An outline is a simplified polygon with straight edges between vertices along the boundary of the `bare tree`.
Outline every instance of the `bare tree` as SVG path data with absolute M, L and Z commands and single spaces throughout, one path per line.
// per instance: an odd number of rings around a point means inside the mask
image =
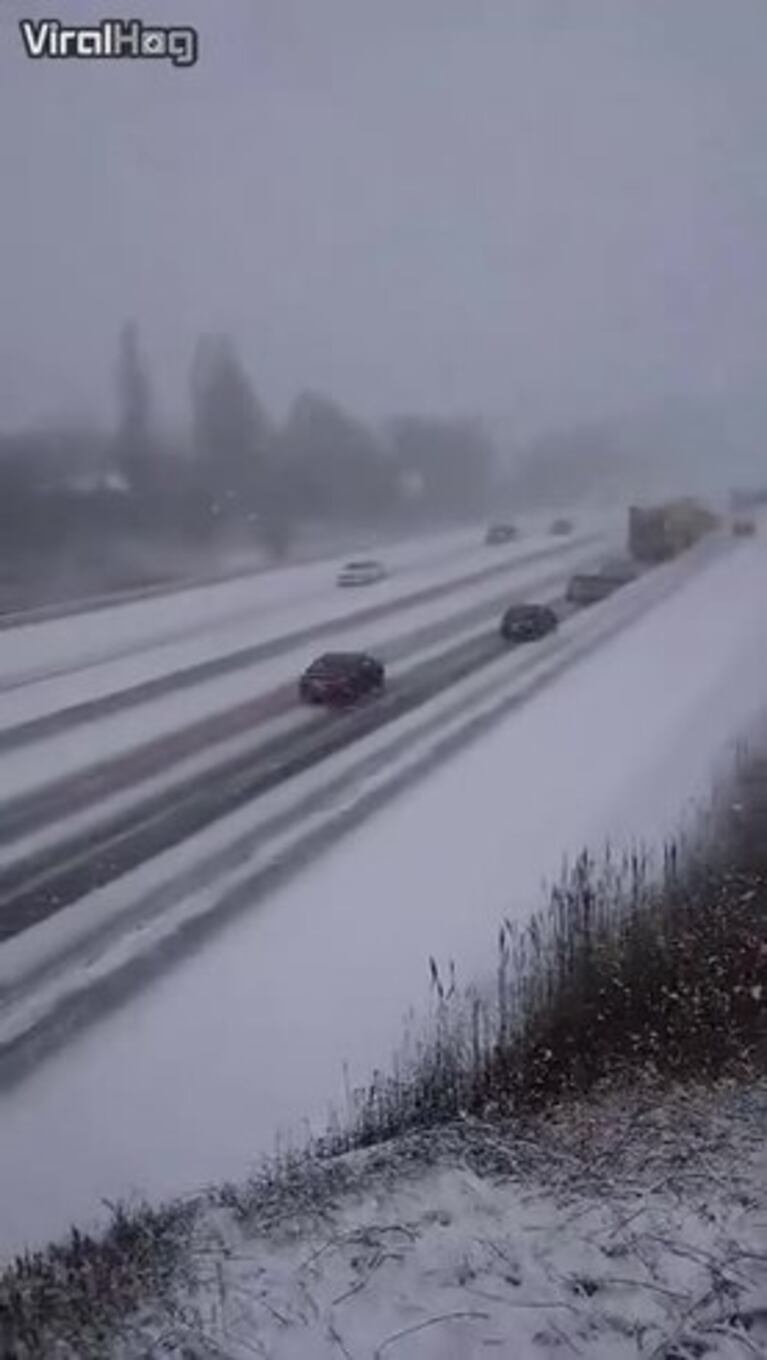
M 458 516 L 485 508 L 490 499 L 494 473 L 495 450 L 489 436 L 480 422 L 474 419 L 445 419 L 406 414 L 393 420 L 388 426 L 394 462 L 401 478 L 415 478 L 422 489 L 422 503 L 426 510 L 441 516 Z
M 198 466 L 214 503 L 214 509 L 228 518 L 246 518 L 259 513 L 266 488 L 270 435 L 269 422 L 230 338 L 222 335 L 203 336 L 198 343 L 191 370 L 191 387 L 194 442 Z
M 152 410 L 150 381 L 140 348 L 137 323 L 128 320 L 122 327 L 119 339 L 117 369 L 118 418 L 115 445 L 116 458 L 134 493 L 143 494 L 151 487 L 154 471 L 154 453 L 151 418 Z
M 294 498 L 303 509 L 324 517 L 355 519 L 377 519 L 390 507 L 394 493 L 394 478 L 378 440 L 365 424 L 349 415 L 340 405 L 326 396 L 306 391 L 295 400 L 281 434 L 282 458 L 289 475 Z

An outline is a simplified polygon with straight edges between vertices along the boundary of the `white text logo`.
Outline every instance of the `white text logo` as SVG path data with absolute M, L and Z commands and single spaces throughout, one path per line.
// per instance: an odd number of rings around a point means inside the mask
M 195 28 L 148 26 L 136 19 L 127 20 L 105 19 L 95 26 L 65 26 L 57 19 L 25 20 L 20 21 L 21 36 L 27 55 L 33 59 L 91 59 L 102 60 L 126 58 L 150 60 L 167 59 L 175 66 L 193 66 L 198 58 L 198 35 Z

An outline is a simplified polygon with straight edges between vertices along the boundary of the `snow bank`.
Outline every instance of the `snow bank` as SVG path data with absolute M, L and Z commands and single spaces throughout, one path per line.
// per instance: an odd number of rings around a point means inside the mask
M 491 1354 L 513 1360 L 541 1360 L 573 1353 L 594 1360 L 636 1360 L 637 1355 L 731 1357 L 767 1354 L 767 1224 L 767 1090 L 749 1093 L 680 1091 L 656 1104 L 645 1098 L 568 1108 L 545 1126 L 535 1124 L 518 1136 L 490 1125 L 471 1124 L 447 1134 L 430 1131 L 428 1148 L 414 1140 L 372 1154 L 339 1203 L 340 1173 L 321 1222 L 316 1213 L 271 1211 L 272 1232 L 261 1229 L 258 1212 L 238 1228 L 219 1214 L 199 1242 L 211 1251 L 198 1329 L 234 1360 L 256 1352 L 280 1360 L 336 1360 L 339 1355 L 418 1360 L 471 1360 Z M 195 1326 L 177 1327 L 175 1344 L 172 1321 L 162 1329 L 169 1355 L 179 1357 Z
M 313 1159 L 170 1210 L 157 1223 L 141 1219 L 142 1236 L 122 1245 L 120 1286 L 94 1300 L 93 1273 L 114 1259 L 91 1246 L 44 1278 L 41 1268 L 13 1281 L 46 1354 L 68 1337 L 71 1347 L 60 1354 L 80 1360 L 137 1360 L 160 1351 L 171 1360 L 206 1354 L 242 1360 L 257 1354 L 276 1360 L 334 1360 L 341 1356 L 385 1360 L 476 1360 L 490 1354 L 513 1360 L 557 1360 L 568 1354 L 602 1360 L 704 1356 L 718 1360 L 767 1355 L 767 1086 L 747 1088 L 722 1084 L 712 1089 L 684 1088 L 661 1094 L 645 1088 L 589 1103 L 573 1103 L 523 1124 L 467 1120 L 344 1157 Z

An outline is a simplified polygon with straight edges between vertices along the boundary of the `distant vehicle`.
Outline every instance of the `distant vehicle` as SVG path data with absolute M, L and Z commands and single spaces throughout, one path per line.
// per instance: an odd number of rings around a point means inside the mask
M 299 695 L 302 702 L 333 706 L 353 703 L 368 695 L 381 692 L 385 686 L 385 668 L 382 662 L 366 653 L 326 653 L 317 658 L 305 671 L 299 683 Z
M 507 641 L 520 643 L 537 640 L 554 631 L 558 626 L 558 618 L 553 609 L 548 606 L 537 604 L 517 604 L 509 607 L 504 613 L 500 628 L 501 636 Z
M 615 557 L 606 560 L 599 569 L 599 576 L 614 582 L 616 586 L 622 586 L 630 583 L 639 577 L 639 569 L 636 563 L 627 557 Z
M 550 533 L 555 536 L 567 536 L 573 532 L 573 522 L 567 518 L 561 517 L 555 519 L 551 524 L 550 529 Z
M 497 523 L 488 527 L 485 538 L 486 545 L 496 545 L 506 543 L 512 541 L 518 537 L 518 529 L 513 525 L 509 523 Z
M 732 528 L 732 533 L 739 537 L 752 536 L 756 534 L 756 524 L 753 519 L 744 517 L 738 517 L 733 521 Z
M 353 586 L 361 586 L 375 584 L 387 578 L 387 571 L 381 562 L 373 560 L 360 560 L 347 563 L 340 571 L 337 580 L 337 584 L 344 587 Z
M 582 573 L 573 575 L 568 584 L 565 597 L 568 602 L 580 605 L 588 605 L 596 603 L 606 598 L 620 588 L 620 583 L 599 573 Z

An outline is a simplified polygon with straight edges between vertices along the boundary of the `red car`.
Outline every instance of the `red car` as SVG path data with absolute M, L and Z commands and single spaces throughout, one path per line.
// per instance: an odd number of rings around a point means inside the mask
M 508 642 L 525 642 L 538 640 L 558 628 L 558 618 L 553 609 L 548 606 L 537 604 L 517 604 L 509 607 L 503 616 L 500 629 L 502 637 Z
M 299 695 L 302 702 L 332 706 L 353 703 L 368 695 L 381 692 L 385 686 L 385 668 L 382 662 L 364 653 L 326 653 L 315 660 L 304 673 L 299 684 Z

